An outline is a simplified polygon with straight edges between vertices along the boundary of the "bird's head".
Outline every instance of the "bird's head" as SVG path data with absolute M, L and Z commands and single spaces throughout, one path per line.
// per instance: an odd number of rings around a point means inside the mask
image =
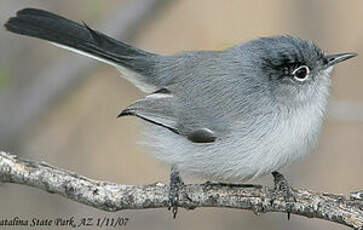
M 357 55 L 356 53 L 345 53 L 330 55 L 325 53 L 313 43 L 302 39 L 290 36 L 278 36 L 262 38 L 248 42 L 242 45 L 240 50 L 244 57 L 249 57 L 245 60 L 244 65 L 249 73 L 253 73 L 254 77 L 257 77 L 260 82 L 266 85 L 271 97 L 280 105 L 293 105 L 297 106 L 316 102 L 324 104 L 330 88 L 330 74 L 334 65 Z

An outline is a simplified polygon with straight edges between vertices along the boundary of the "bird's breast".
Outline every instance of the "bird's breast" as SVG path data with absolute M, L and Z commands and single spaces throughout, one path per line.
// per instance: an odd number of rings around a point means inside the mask
M 277 114 L 271 128 L 258 145 L 257 149 L 261 149 L 261 151 L 256 153 L 256 163 L 259 162 L 260 168 L 256 170 L 256 174 L 252 177 L 257 177 L 273 171 L 290 164 L 303 157 L 312 150 L 315 145 L 321 129 L 322 119 L 322 113 L 318 107 L 314 105 L 303 107 L 294 111 L 284 112 Z

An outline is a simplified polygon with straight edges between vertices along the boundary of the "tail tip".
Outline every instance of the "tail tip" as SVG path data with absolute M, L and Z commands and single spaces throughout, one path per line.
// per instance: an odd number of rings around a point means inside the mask
M 16 18 L 17 17 L 12 17 L 8 19 L 6 23 L 3 24 L 5 25 L 3 25 L 7 31 L 11 31 L 13 23 Z
M 17 16 L 38 16 L 44 14 L 48 14 L 50 13 L 46 11 L 41 9 L 31 8 L 23 8 L 25 9 L 18 10 L 16 13 Z

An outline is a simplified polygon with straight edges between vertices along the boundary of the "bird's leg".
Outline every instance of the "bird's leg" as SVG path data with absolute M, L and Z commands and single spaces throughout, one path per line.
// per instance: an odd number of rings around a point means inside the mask
M 288 221 L 290 218 L 290 216 L 292 205 L 291 201 L 292 202 L 296 202 L 296 199 L 292 190 L 290 186 L 284 176 L 280 173 L 276 171 L 273 171 L 272 174 L 274 178 L 274 186 L 275 184 L 274 191 L 274 197 L 273 196 L 272 203 L 276 196 L 278 192 L 282 192 L 284 199 L 286 203 L 286 208 L 288 216 Z
M 172 167 L 171 170 L 170 178 L 169 197 L 169 205 L 168 210 L 172 209 L 173 217 L 174 218 L 176 218 L 177 213 L 178 209 L 179 195 L 179 191 L 187 200 L 191 201 L 190 197 L 187 194 L 185 190 L 185 186 L 183 181 L 179 174 L 179 173 L 175 167 Z M 192 209 L 193 208 L 192 206 L 188 207 L 188 208 Z

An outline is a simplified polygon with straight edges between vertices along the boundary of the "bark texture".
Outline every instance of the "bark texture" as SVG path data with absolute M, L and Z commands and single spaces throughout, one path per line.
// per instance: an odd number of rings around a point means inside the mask
M 21 159 L 8 153 L 0 152 L 0 182 L 22 184 L 41 189 L 51 193 L 55 193 L 72 200 L 107 211 L 116 211 L 124 209 L 168 208 L 168 196 L 169 184 L 157 183 L 145 185 L 122 185 L 109 182 L 93 180 L 77 174 L 77 173 L 58 168 L 44 162 L 38 162 Z M 272 200 L 274 193 L 272 188 L 260 185 L 238 185 L 205 183 L 207 184 L 190 184 L 185 187 L 190 200 L 180 196 L 179 207 L 190 209 L 201 207 L 220 207 L 250 210 L 257 214 L 269 212 L 286 212 L 286 203 L 281 195 Z M 348 226 L 355 229 L 363 230 L 363 190 L 352 192 L 349 198 L 344 196 L 325 192 L 316 192 L 303 189 L 292 188 L 297 201 L 290 204 L 291 213 L 311 218 L 318 218 Z

